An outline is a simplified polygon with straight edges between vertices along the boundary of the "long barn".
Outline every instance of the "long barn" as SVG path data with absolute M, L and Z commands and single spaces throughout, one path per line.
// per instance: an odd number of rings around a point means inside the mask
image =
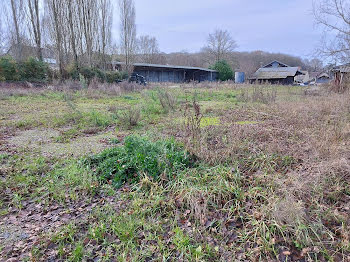
M 178 83 L 194 81 L 198 82 L 211 81 L 218 81 L 218 72 L 214 70 L 196 67 L 178 66 L 166 65 L 152 64 L 138 63 L 134 63 L 134 70 L 133 72 L 142 76 L 146 79 L 147 82 L 173 82 Z M 119 62 L 113 62 L 112 65 L 114 70 L 120 70 L 125 63 Z

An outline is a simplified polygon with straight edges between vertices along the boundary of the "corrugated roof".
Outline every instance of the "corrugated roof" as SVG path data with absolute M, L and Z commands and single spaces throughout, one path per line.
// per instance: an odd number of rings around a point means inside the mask
M 350 71 L 350 64 L 343 64 L 345 65 L 340 65 L 333 68 L 332 71 L 334 72 L 349 73 Z
M 262 67 L 263 68 L 267 68 L 271 66 L 275 63 L 277 63 L 281 66 L 279 67 L 291 67 L 288 65 L 283 63 L 276 60 L 275 60 L 271 62 Z
M 196 67 L 183 66 L 165 65 L 155 64 L 137 63 L 132 64 L 136 67 L 138 66 L 141 67 L 147 67 L 162 68 L 177 69 L 194 70 L 198 70 L 210 72 L 217 72 L 219 71 L 204 68 Z M 123 65 L 126 63 L 122 62 L 112 62 L 112 64 L 117 65 Z
M 303 74 L 299 71 L 298 72 L 298 67 L 279 67 L 277 68 L 261 68 L 257 70 L 255 74 L 250 78 L 253 79 L 260 79 L 264 80 L 267 79 L 284 79 L 291 76 L 294 77 L 297 75 Z

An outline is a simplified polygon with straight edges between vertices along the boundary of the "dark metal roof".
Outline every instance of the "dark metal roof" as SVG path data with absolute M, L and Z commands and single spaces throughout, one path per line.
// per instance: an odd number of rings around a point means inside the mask
M 217 73 L 219 71 L 204 68 L 196 67 L 182 66 L 166 65 L 154 64 L 138 63 L 134 63 L 133 66 L 136 67 L 146 67 L 159 68 L 176 69 L 193 70 L 198 70 Z M 125 63 L 123 62 L 112 62 L 113 65 L 125 65 Z
M 291 67 L 288 65 L 283 63 L 276 60 L 275 60 L 271 62 L 262 67 L 262 68 L 266 68 L 270 66 L 272 66 L 273 63 L 278 63 L 278 64 L 282 66 L 280 67 Z
M 280 67 L 274 68 L 270 67 L 272 68 L 262 68 L 258 69 L 250 79 L 259 79 L 263 80 L 272 79 L 284 79 L 291 76 L 294 77 L 303 73 L 298 70 L 298 67 Z
M 331 70 L 334 72 L 349 73 L 350 71 L 350 63 L 347 64 L 336 66 Z

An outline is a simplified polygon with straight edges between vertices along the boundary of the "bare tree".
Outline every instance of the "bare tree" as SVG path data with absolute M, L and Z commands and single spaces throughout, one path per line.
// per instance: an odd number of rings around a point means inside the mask
M 229 54 L 234 51 L 237 47 L 236 41 L 235 41 L 227 30 L 221 30 L 217 29 L 214 33 L 208 35 L 207 44 L 201 51 L 208 55 L 207 56 L 210 61 L 210 63 L 216 62 L 227 59 Z
M 97 28 L 97 16 L 98 18 L 97 11 L 98 13 L 97 2 L 94 0 L 79 0 L 79 6 L 80 14 L 79 14 L 81 26 L 85 43 L 85 50 L 86 52 L 88 65 L 91 66 L 93 65 L 93 53 L 96 42 Z
M 77 15 L 78 14 L 76 2 L 71 1 L 67 0 L 67 19 L 69 30 L 70 42 L 75 66 L 77 71 L 79 71 L 79 64 L 78 57 L 77 44 L 78 46 L 77 39 L 79 39 L 75 36 L 77 36 L 79 31 L 79 27 Z
M 326 56 L 329 56 L 341 61 L 348 61 L 350 56 L 350 1 L 346 0 L 314 0 L 313 5 L 313 9 L 314 15 L 316 22 L 324 28 L 325 36 L 322 41 L 319 50 L 320 53 Z
M 158 43 L 157 38 L 146 35 L 144 36 L 140 36 L 137 40 L 137 49 L 140 61 L 143 63 L 159 63 L 160 52 Z
M 40 61 L 44 60 L 43 59 L 42 48 L 41 43 L 42 45 L 41 26 L 39 4 L 39 0 L 27 0 L 27 15 L 29 22 L 29 31 L 35 43 L 37 51 L 37 56 Z
M 304 60 L 305 65 L 307 68 L 308 69 L 314 72 L 318 72 L 323 70 L 324 66 L 323 67 L 323 63 L 320 59 L 316 58 L 314 58 L 310 60 Z
M 20 28 L 22 24 L 23 12 L 23 1 L 21 0 L 12 0 L 10 1 L 11 7 L 11 13 L 12 15 L 10 20 L 12 20 L 14 30 L 13 34 L 11 30 L 12 39 L 12 43 L 15 48 L 14 52 L 16 60 L 22 60 L 22 31 Z
M 0 55 L 4 54 L 3 53 L 3 49 L 5 45 L 5 41 L 3 23 L 3 16 L 1 16 L 0 19 Z M 0 7 L 1 9 L 1 4 Z
M 120 31 L 121 49 L 125 60 L 126 70 L 130 73 L 132 70 L 133 63 L 136 46 L 136 15 L 134 1 L 132 0 L 119 0 L 120 14 Z
M 100 29 L 99 27 L 100 37 L 99 41 L 100 43 L 100 47 L 101 51 L 103 68 L 106 69 L 107 64 L 106 57 L 106 51 L 107 47 L 111 44 L 111 31 L 113 19 L 111 0 L 100 0 L 99 3 L 99 23 Z
M 64 29 L 63 25 L 65 24 L 65 15 L 64 11 L 65 1 L 63 0 L 46 0 L 46 8 L 49 15 L 50 21 L 51 22 L 50 26 L 50 30 L 51 38 L 57 52 L 58 61 L 59 67 L 60 78 L 62 79 L 64 70 L 64 52 L 63 54 L 64 46 L 63 39 Z

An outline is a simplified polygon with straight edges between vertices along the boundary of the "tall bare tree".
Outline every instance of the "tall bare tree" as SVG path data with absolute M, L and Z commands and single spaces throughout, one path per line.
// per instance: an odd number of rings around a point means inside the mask
M 50 30 L 51 38 L 56 50 L 58 59 L 60 77 L 62 80 L 64 69 L 64 52 L 63 54 L 64 49 L 63 36 L 64 32 L 63 30 L 63 26 L 65 23 L 65 15 L 64 11 L 65 1 L 63 0 L 46 0 L 46 6 L 51 23 L 50 26 Z
M 144 36 L 140 36 L 137 40 L 137 50 L 139 57 L 140 61 L 143 63 L 159 63 L 160 52 L 158 43 L 157 38 L 146 35 Z
M 80 12 L 79 16 L 85 44 L 85 50 L 86 52 L 88 65 L 91 66 L 93 65 L 93 54 L 94 48 L 96 44 L 97 26 L 97 20 L 98 16 L 97 14 L 98 10 L 97 3 L 95 0 L 80 0 L 78 1 L 79 5 L 79 8 Z
M 3 53 L 3 49 L 5 45 L 5 37 L 3 25 L 3 16 L 1 16 L 0 19 L 0 55 L 4 54 Z M 1 9 L 1 4 L 0 7 Z
M 350 1 L 346 0 L 314 0 L 313 5 L 313 9 L 314 15 L 316 22 L 324 28 L 325 36 L 322 41 L 321 46 L 319 50 L 321 54 L 332 57 L 338 60 L 343 61 L 349 61 L 350 55 Z
M 207 41 L 207 45 L 202 49 L 202 52 L 206 54 L 210 63 L 218 62 L 218 61 L 227 59 L 229 54 L 234 51 L 237 47 L 236 41 L 235 41 L 227 30 L 222 30 L 218 29 L 213 32 L 214 33 L 209 34 Z
M 23 59 L 22 54 L 22 48 L 23 50 L 22 41 L 22 32 L 21 28 L 23 15 L 23 1 L 21 0 L 10 0 L 11 12 L 12 15 L 10 20 L 12 20 L 14 30 L 12 38 L 12 43 L 15 48 L 14 49 L 15 57 L 18 61 Z
M 42 61 L 43 60 L 42 47 L 41 23 L 40 18 L 41 20 L 39 5 L 39 0 L 27 0 L 27 15 L 29 22 L 29 31 L 35 43 L 36 47 L 37 55 L 38 59 Z
M 133 63 L 136 46 L 136 18 L 135 5 L 133 0 L 119 0 L 120 14 L 120 31 L 121 49 L 125 60 L 126 70 L 130 73 L 132 70 Z
M 77 10 L 77 6 L 76 2 L 70 1 L 68 0 L 66 5 L 67 9 L 67 20 L 69 28 L 69 33 L 71 46 L 74 62 L 74 67 L 75 65 L 77 71 L 79 71 L 79 67 L 78 54 L 77 47 L 78 43 L 77 42 L 77 38 L 79 30 L 79 26 L 77 16 L 78 12 Z
M 102 64 L 104 69 L 106 69 L 107 64 L 106 57 L 106 51 L 107 47 L 111 44 L 111 31 L 113 19 L 113 15 L 112 10 L 113 10 L 112 5 L 110 0 L 99 0 L 98 6 L 99 8 L 99 25 L 100 39 L 99 39 L 102 58 Z

